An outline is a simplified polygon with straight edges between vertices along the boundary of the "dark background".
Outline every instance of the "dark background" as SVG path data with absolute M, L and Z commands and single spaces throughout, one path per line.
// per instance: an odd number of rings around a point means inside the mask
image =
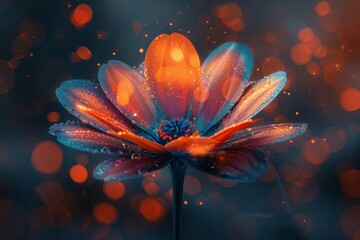
M 161 170 L 155 177 L 124 182 L 126 193 L 120 200 L 110 200 L 103 190 L 103 183 L 92 178 L 91 172 L 104 156 L 82 153 L 57 144 L 55 138 L 48 134 L 48 129 L 53 123 L 76 119 L 61 107 L 54 94 L 56 87 L 65 80 L 75 78 L 97 81 L 98 65 L 115 58 L 135 67 L 143 61 L 147 47 L 158 34 L 176 32 L 184 34 L 193 42 L 202 60 L 217 46 L 229 40 L 244 42 L 254 51 L 255 63 L 252 81 L 277 70 L 286 70 L 289 82 L 276 101 L 264 110 L 260 116 L 270 122 L 309 122 L 309 131 L 293 141 L 263 149 L 272 160 L 268 173 L 255 183 L 234 184 L 214 179 L 190 169 L 185 186 L 183 222 L 183 239 L 360 239 L 360 174 L 359 153 L 360 45 L 359 0 L 300 1 L 290 0 L 216 1 L 196 0 L 192 1 L 98 0 L 91 1 L 35 0 L 0 0 L 0 235 L 3 239 L 171 239 L 171 218 L 170 179 L 168 169 Z M 42 143 L 49 144 L 62 153 L 40 151 L 43 161 L 60 161 L 61 167 L 48 175 L 34 166 L 37 156 L 33 150 Z M 79 3 L 87 3 L 93 10 L 91 21 L 81 26 L 75 26 L 69 18 Z M 90 174 L 84 183 L 75 183 L 68 171 L 75 165 L 84 165 Z M 112 219 L 98 217 L 95 210 L 99 203 L 110 207 Z M 83 60 L 76 54 L 79 46 L 85 46 L 92 54 L 90 60 Z M 151 207 L 158 208 L 152 218 L 140 208 L 146 199 Z M 244 23 L 242 29 L 235 29 L 232 21 Z M 299 32 L 305 28 L 313 33 L 304 37 Z M 155 190 L 145 186 L 147 180 L 156 185 Z

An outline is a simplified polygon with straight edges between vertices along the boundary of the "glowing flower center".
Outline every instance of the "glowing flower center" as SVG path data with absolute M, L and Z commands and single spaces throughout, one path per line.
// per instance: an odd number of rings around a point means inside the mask
M 173 118 L 169 120 L 165 120 L 161 123 L 160 124 L 158 129 L 157 132 L 159 136 L 159 141 L 161 144 L 165 144 L 169 142 L 182 136 L 190 136 L 197 133 L 196 127 L 197 126 L 190 121 L 189 121 L 181 117 L 176 117 L 178 118 Z

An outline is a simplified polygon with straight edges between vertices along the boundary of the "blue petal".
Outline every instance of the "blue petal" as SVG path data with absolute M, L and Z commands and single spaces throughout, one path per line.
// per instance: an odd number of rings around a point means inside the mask
M 141 148 L 135 145 L 126 142 L 95 130 L 77 123 L 72 122 L 68 122 L 64 124 L 56 124 L 50 127 L 50 133 L 55 136 L 59 142 L 69 147 L 83 151 L 95 153 L 110 154 L 125 155 L 130 156 L 134 153 L 142 152 Z
M 121 131 L 126 130 L 130 131 L 133 127 L 130 121 L 115 108 L 106 97 L 99 85 L 89 81 L 83 80 L 69 80 L 62 83 L 60 87 L 56 91 L 57 97 L 62 105 L 71 113 L 82 121 L 100 130 L 105 132 L 109 130 L 116 131 Z
M 307 124 L 299 123 L 281 123 L 279 124 L 274 124 L 262 126 L 259 126 L 243 130 L 233 135 L 224 145 L 220 147 L 221 149 L 226 148 L 232 148 L 241 146 L 244 147 L 258 147 L 282 142 L 287 141 L 300 135 L 304 133 L 307 128 Z
M 201 98 L 202 100 L 195 109 L 193 116 L 198 129 L 202 133 L 204 133 L 217 123 L 228 113 L 238 100 L 246 86 L 253 69 L 254 61 L 251 50 L 246 45 L 233 42 L 228 42 L 215 49 L 206 59 L 201 68 L 201 77 L 203 93 Z M 204 96 L 208 94 L 208 98 Z
M 100 68 L 98 74 L 100 85 L 109 100 L 116 106 L 118 110 L 139 127 L 146 131 L 153 130 L 156 132 L 158 126 L 161 121 L 160 115 L 161 115 L 159 110 L 146 86 L 144 77 L 141 75 L 131 67 L 124 63 L 119 61 L 111 60 L 107 64 L 103 64 Z M 149 132 L 149 133 L 154 135 L 154 133 Z
M 287 80 L 285 72 L 279 71 L 265 77 L 262 79 L 250 85 L 246 88 L 244 93 L 237 104 L 229 115 L 224 118 L 218 130 L 220 130 L 233 124 L 244 121 L 250 119 L 258 113 L 274 100 L 276 96 L 280 93 L 282 89 L 285 85 Z
M 111 159 L 104 161 L 97 166 L 94 171 L 94 178 L 106 181 L 120 181 L 132 179 L 140 177 L 164 167 L 170 162 L 170 159 L 164 158 L 160 158 L 156 156 L 143 156 L 139 154 L 134 154 L 133 157 L 115 159 Z
M 201 171 L 216 177 L 238 182 L 251 182 L 256 180 L 258 176 L 265 172 L 267 168 L 267 160 L 264 154 L 260 151 L 255 149 L 245 148 L 231 148 L 214 152 L 208 156 L 199 158 L 191 158 L 187 160 L 190 166 Z

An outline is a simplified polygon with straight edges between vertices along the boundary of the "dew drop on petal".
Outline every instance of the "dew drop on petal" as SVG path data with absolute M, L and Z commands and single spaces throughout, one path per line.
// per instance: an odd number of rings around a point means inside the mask
M 131 155 L 131 159 L 137 159 L 141 158 L 141 157 L 140 153 L 134 153 Z

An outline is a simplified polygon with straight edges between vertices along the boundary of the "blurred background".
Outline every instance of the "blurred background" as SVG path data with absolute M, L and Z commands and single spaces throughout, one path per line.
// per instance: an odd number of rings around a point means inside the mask
M 255 63 L 252 81 L 278 70 L 287 71 L 288 82 L 283 91 L 260 115 L 267 122 L 309 122 L 309 131 L 296 139 L 263 149 L 271 160 L 268 171 L 257 182 L 237 184 L 213 178 L 190 169 L 185 180 L 182 238 L 187 239 L 255 239 L 360 239 L 360 111 L 360 2 L 356 0 L 317 0 L 299 1 L 277 0 L 230 1 L 200 0 L 185 1 L 107 0 L 79 1 L 55 0 L 1 0 L 0 5 L 0 239 L 171 239 L 171 190 L 169 170 L 164 169 L 141 179 L 124 182 L 106 183 L 92 179 L 93 168 L 107 157 L 83 153 L 58 144 L 53 136 L 48 134 L 48 127 L 54 123 L 76 119 L 61 107 L 54 94 L 56 87 L 65 80 L 75 78 L 96 81 L 99 66 L 111 59 L 121 60 L 135 67 L 142 62 L 150 42 L 161 33 L 181 32 L 194 43 L 202 60 L 218 45 L 231 40 L 248 44 L 254 53 Z

